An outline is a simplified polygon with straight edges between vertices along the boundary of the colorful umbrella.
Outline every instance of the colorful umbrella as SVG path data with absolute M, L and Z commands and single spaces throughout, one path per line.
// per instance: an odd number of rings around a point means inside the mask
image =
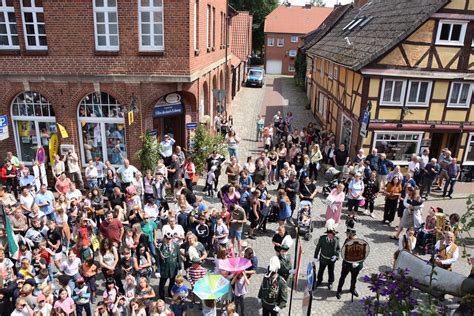
M 198 296 L 201 300 L 214 300 L 218 299 L 226 294 L 230 291 L 230 282 L 226 278 L 221 275 L 213 274 L 208 274 L 202 278 L 195 283 L 193 290 L 194 294 Z
M 244 271 L 248 268 L 252 266 L 252 264 L 250 260 L 246 258 L 238 257 L 234 257 L 236 258 L 229 258 L 222 260 L 220 260 L 219 265 L 219 269 L 233 273 L 236 272 Z

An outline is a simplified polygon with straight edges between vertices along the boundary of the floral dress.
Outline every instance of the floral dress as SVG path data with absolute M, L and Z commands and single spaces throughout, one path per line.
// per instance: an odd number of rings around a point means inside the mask
M 363 193 L 363 197 L 365 198 L 367 203 L 373 203 L 379 190 L 376 180 L 369 180 L 371 179 L 367 180 L 365 184 L 365 188 Z

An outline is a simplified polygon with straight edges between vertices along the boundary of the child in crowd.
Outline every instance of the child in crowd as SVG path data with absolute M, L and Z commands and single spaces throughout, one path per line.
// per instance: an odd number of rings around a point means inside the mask
M 233 287 L 234 301 L 237 313 L 240 309 L 240 311 L 239 315 L 244 316 L 245 310 L 244 303 L 244 299 L 245 293 L 246 295 L 248 291 L 247 287 L 249 283 L 249 280 L 246 275 L 245 272 L 241 272 L 234 274 L 231 284 Z
M 174 295 L 172 299 L 172 302 L 170 306 L 171 311 L 174 313 L 174 316 L 186 316 L 187 306 L 182 297 L 178 295 Z
M 190 259 L 192 264 L 188 269 L 188 279 L 192 287 L 194 287 L 195 283 L 206 275 L 207 271 L 204 267 L 201 266 L 201 262 L 199 258 L 198 257 L 194 257 Z M 191 296 L 191 304 L 195 304 L 195 296 L 193 293 Z
M 87 287 L 91 294 L 91 303 L 95 305 L 96 297 L 96 281 L 97 267 L 94 263 L 93 254 L 91 250 L 90 252 L 86 258 L 85 262 L 81 265 L 80 270 L 80 272 L 83 277 Z
M 209 227 L 206 222 L 206 219 L 204 215 L 200 215 L 198 219 L 198 224 L 195 229 L 196 230 L 196 234 L 199 242 L 202 243 L 206 250 L 208 248 L 210 232 Z
M 214 185 L 216 177 L 215 172 L 217 169 L 217 167 L 216 166 L 212 166 L 208 172 L 206 178 L 207 192 L 209 197 L 214 197 Z
M 76 285 L 73 291 L 73 295 L 72 297 L 76 305 L 76 316 L 82 316 L 82 312 L 85 311 L 86 315 L 91 315 L 91 309 L 90 302 L 91 294 L 88 287 L 85 283 L 85 282 L 84 278 L 80 277 L 76 279 Z
M 173 286 L 172 285 L 171 293 L 173 297 L 178 296 L 182 298 L 183 299 L 187 297 L 189 291 L 187 287 L 184 283 L 184 277 L 180 275 L 179 275 L 175 278 L 175 282 Z

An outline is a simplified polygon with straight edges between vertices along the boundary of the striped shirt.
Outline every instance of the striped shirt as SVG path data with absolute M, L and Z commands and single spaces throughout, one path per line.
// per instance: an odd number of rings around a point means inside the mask
M 195 283 L 202 278 L 207 274 L 207 269 L 204 268 L 200 265 L 196 267 L 190 267 L 188 270 L 189 281 L 194 288 Z

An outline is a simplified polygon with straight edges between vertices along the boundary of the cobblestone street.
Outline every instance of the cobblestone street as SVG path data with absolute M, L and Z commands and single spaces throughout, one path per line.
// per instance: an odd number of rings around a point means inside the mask
M 259 113 L 265 116 L 266 122 L 270 121 L 278 109 L 284 113 L 291 111 L 295 117 L 294 124 L 296 128 L 302 127 L 314 119 L 311 112 L 305 109 L 306 97 L 300 88 L 296 87 L 292 78 L 287 77 L 267 76 L 266 84 L 262 89 L 254 88 L 243 88 L 234 100 L 231 113 L 234 117 L 236 133 L 243 140 L 239 146 L 239 162 L 242 164 L 248 155 L 254 155 L 261 150 L 261 143 L 255 142 L 255 121 Z M 358 236 L 370 243 L 370 254 L 360 274 L 357 288 L 360 295 L 359 299 L 370 294 L 366 285 L 361 282 L 361 278 L 367 274 L 390 269 L 393 264 L 393 253 L 397 247 L 396 243 L 388 237 L 395 232 L 395 229 L 382 224 L 381 220 L 383 215 L 383 199 L 379 198 L 377 202 L 375 219 L 368 216 L 362 216 L 356 225 Z M 291 312 L 286 308 L 280 315 L 302 315 L 302 306 L 303 294 L 306 278 L 306 266 L 313 258 L 315 247 L 314 241 L 323 233 L 325 206 L 320 195 L 315 201 L 312 215 L 315 225 L 312 241 L 302 241 L 303 255 L 301 262 L 300 276 L 297 289 L 294 293 Z M 349 285 L 349 277 L 346 281 L 341 301 L 335 298 L 335 288 L 331 292 L 324 286 L 327 279 L 327 273 L 322 286 L 315 290 L 312 311 L 313 315 L 365 315 L 359 300 L 350 303 L 351 297 L 348 291 Z M 255 251 L 259 260 L 259 267 L 258 274 L 251 279 L 249 290 L 245 300 L 247 315 L 261 315 L 261 310 L 257 298 L 257 294 L 261 283 L 262 277 L 270 258 L 274 253 L 271 239 L 278 224 L 274 223 L 269 225 L 269 231 L 265 236 L 259 235 L 256 240 L 247 240 L 249 244 Z M 436 206 L 443 207 L 446 213 L 456 212 L 460 213 L 464 212 L 466 199 L 456 197 L 451 200 L 444 200 L 433 198 L 426 202 L 424 217 L 430 206 Z M 467 276 L 470 268 L 467 264 L 465 259 L 460 259 L 454 266 L 454 270 Z M 343 222 L 338 229 L 341 245 L 345 238 L 345 226 Z M 341 268 L 341 259 L 336 264 L 335 276 L 337 281 L 339 277 Z M 292 261 L 294 259 L 295 249 L 294 245 L 291 250 Z M 472 184 L 464 184 L 469 186 L 472 193 Z M 221 184 L 225 182 L 227 178 L 222 178 Z M 319 182 L 318 187 L 324 183 Z M 214 198 L 211 202 L 216 203 Z

